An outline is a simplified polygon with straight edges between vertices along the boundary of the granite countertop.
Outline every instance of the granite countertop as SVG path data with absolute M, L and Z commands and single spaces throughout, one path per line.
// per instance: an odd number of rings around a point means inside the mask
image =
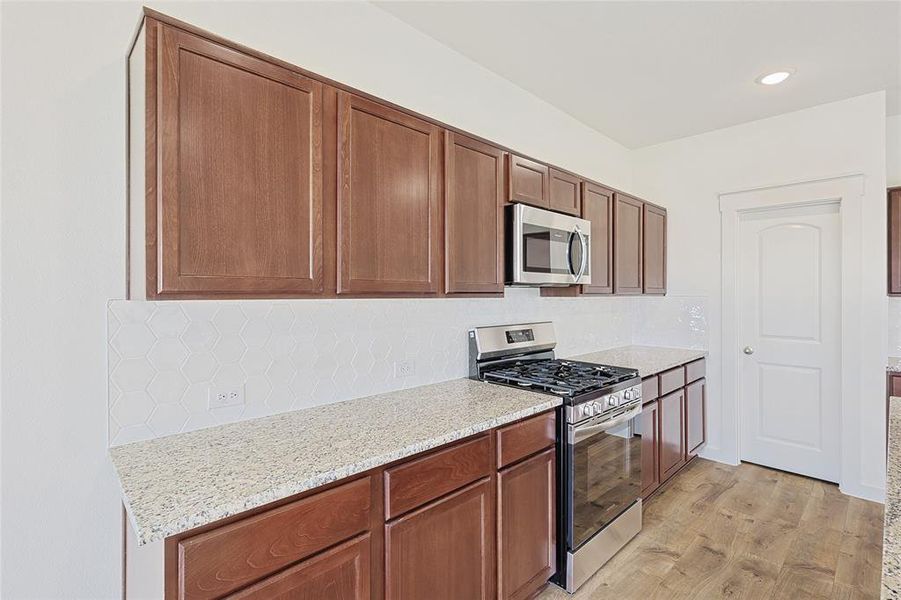
M 150 440 L 112 448 L 109 453 L 119 476 L 125 505 L 139 544 L 149 543 L 454 441 L 561 405 L 559 397 L 465 379 L 459 379 Z
M 887 371 L 894 372 L 901 372 L 901 358 L 897 357 L 888 357 L 887 366 Z
M 264 505 L 561 405 L 561 400 L 555 396 L 465 379 L 434 384 L 119 446 L 109 452 L 118 473 L 125 505 L 139 544 L 150 543 Z M 637 369 L 641 376 L 648 376 L 705 356 L 707 351 L 639 346 L 627 346 L 570 358 Z
M 901 397 L 891 397 L 889 407 L 889 444 L 887 462 L 886 493 L 884 519 L 883 559 L 882 580 L 882 599 L 901 599 Z
M 571 357 L 573 360 L 577 360 L 637 369 L 641 377 L 647 377 L 706 356 L 707 350 L 700 350 L 632 345 Z

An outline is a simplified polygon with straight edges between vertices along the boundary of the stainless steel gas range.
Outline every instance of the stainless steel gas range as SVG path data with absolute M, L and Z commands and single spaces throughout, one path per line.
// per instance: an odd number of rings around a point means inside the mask
M 470 378 L 560 396 L 564 401 L 557 414 L 558 565 L 553 581 L 572 593 L 641 530 L 641 439 L 633 421 L 641 412 L 641 380 L 636 370 L 555 358 L 556 341 L 552 322 L 537 323 L 475 328 L 469 332 Z

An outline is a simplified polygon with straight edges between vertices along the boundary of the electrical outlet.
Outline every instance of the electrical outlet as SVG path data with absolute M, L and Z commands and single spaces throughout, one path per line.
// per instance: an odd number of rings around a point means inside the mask
M 223 386 L 219 387 L 214 385 L 210 387 L 209 396 L 209 408 L 212 409 L 240 405 L 245 403 L 244 385 L 227 387 Z
M 413 375 L 415 371 L 415 366 L 413 360 L 405 360 L 401 361 L 395 361 L 394 366 L 395 378 L 400 378 L 409 377 Z

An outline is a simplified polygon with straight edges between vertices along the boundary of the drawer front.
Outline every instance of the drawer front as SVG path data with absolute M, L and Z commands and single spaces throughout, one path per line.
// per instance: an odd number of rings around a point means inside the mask
M 651 402 L 655 400 L 659 397 L 659 378 L 655 375 L 642 380 L 641 388 L 642 390 L 642 402 L 645 403 Z
M 686 382 L 690 383 L 706 377 L 706 360 L 702 358 L 685 365 Z
M 179 561 L 179 600 L 204 600 L 221 597 L 305 557 L 368 530 L 370 525 L 370 478 L 366 477 L 257 515 L 180 541 L 178 545 Z
M 554 445 L 556 440 L 556 425 L 555 414 L 552 410 L 502 428 L 497 431 L 497 467 L 501 468 Z
M 490 471 L 490 441 L 488 435 L 483 435 L 477 438 L 411 461 L 385 471 L 386 518 L 391 519 L 488 475 Z
M 306 560 L 259 583 L 227 597 L 227 600 L 317 599 L 335 598 L 336 590 L 340 590 L 340 600 L 370 600 L 370 537 L 368 533 Z
M 659 375 L 659 395 L 664 396 L 684 386 L 685 384 L 685 370 L 682 366 L 664 372 Z

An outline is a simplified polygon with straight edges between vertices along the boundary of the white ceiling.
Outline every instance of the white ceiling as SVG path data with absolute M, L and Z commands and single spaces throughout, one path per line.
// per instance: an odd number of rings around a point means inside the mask
M 550 1 L 516 2 L 376 1 L 377 5 L 405 22 L 527 90 L 630 148 L 640 147 L 883 89 L 888 90 L 888 114 L 901 113 L 901 37 L 901 2 L 750 2 L 596 2 Z M 763 86 L 753 82 L 758 75 L 785 68 L 796 69 L 796 74 L 780 86 Z

